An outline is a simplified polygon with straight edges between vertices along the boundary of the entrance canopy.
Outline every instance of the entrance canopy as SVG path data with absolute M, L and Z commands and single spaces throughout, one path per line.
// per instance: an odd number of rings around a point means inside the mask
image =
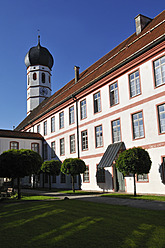
M 105 167 L 109 167 L 112 166 L 113 162 L 113 161 L 117 159 L 118 152 L 121 151 L 125 150 L 126 149 L 125 146 L 124 142 L 117 142 L 119 143 L 115 143 L 108 146 L 104 154 L 99 163 L 98 168 L 100 168 L 100 169 Z

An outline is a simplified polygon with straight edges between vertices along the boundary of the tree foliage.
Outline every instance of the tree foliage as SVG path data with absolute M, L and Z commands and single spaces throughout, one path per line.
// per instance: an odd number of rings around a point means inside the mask
M 17 178 L 18 180 L 18 198 L 20 198 L 20 178 L 31 175 L 32 174 L 37 174 L 40 170 L 40 168 L 42 164 L 42 159 L 40 155 L 36 152 L 28 149 L 24 149 L 16 150 L 12 149 L 14 150 L 10 150 L 3 152 L 0 156 L 0 177 Z
M 149 173 L 151 166 L 152 163 L 149 155 L 147 151 L 144 149 L 140 147 L 135 147 L 124 151 L 121 153 L 120 154 L 117 160 L 115 165 L 118 170 L 123 173 L 124 176 L 131 174 L 135 175 L 134 176 L 134 195 L 136 195 L 135 174 L 145 174 Z
M 72 187 L 73 191 L 75 191 L 74 188 L 74 176 L 80 174 L 80 173 L 84 173 L 86 169 L 86 166 L 84 161 L 78 158 L 67 158 L 67 160 L 66 158 L 62 164 L 61 168 L 61 172 L 64 174 L 70 175 L 68 174 L 70 174 L 72 178 Z
M 61 162 L 57 160 L 49 160 L 51 161 L 46 161 L 42 164 L 41 169 L 42 172 L 47 173 L 48 173 L 49 177 L 49 189 L 51 189 L 51 175 L 59 175 L 61 170 Z

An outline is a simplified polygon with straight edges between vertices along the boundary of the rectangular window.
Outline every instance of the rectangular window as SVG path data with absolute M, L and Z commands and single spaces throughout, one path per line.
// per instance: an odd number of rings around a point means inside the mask
M 69 108 L 69 124 L 73 124 L 74 122 L 74 106 L 73 106 Z
M 55 141 L 54 141 L 52 142 L 51 143 L 51 158 L 54 158 L 56 156 L 55 153 Z
M 88 141 L 87 130 L 83 131 L 81 133 L 81 140 L 82 142 L 81 141 L 82 145 L 82 150 L 87 150 L 88 148 Z
M 143 120 L 142 112 L 140 112 L 132 115 L 133 129 L 133 138 L 135 139 L 139 138 L 144 137 L 144 133 Z
M 103 168 L 99 169 L 97 164 L 97 172 L 96 176 L 97 180 L 97 183 L 105 183 L 105 169 Z
M 159 125 L 159 132 L 161 133 L 165 133 L 165 104 L 161 104 L 163 105 L 158 106 L 158 111 Z
M 161 58 L 156 60 L 155 62 L 154 60 L 154 69 L 155 81 L 155 85 L 156 87 L 161 85 L 165 84 L 165 56 L 161 57 Z
M 71 135 L 70 138 L 70 153 L 75 153 L 75 135 Z
M 130 97 L 133 97 L 140 94 L 140 82 L 139 71 L 137 71 L 129 75 L 129 81 L 130 93 Z
M 118 85 L 116 81 L 115 84 L 114 82 L 111 86 L 110 84 L 110 106 L 114 106 L 115 105 L 119 102 L 118 99 Z
M 62 183 L 66 183 L 66 178 L 65 173 L 64 175 L 61 171 L 60 176 L 60 182 Z
M 12 142 L 10 142 L 10 149 L 19 149 L 19 143 L 14 141 Z
M 138 174 L 137 177 L 137 181 L 140 182 L 144 182 L 148 181 L 148 174 Z
M 40 125 L 41 124 L 37 125 L 37 133 L 40 133 Z
M 97 113 L 101 111 L 101 103 L 100 92 L 99 91 L 98 93 L 94 94 L 93 98 L 94 96 L 94 113 Z
M 59 115 L 59 127 L 60 129 L 64 127 L 64 112 L 61 112 Z
M 51 120 L 51 132 L 55 132 L 55 117 L 52 117 Z
M 48 157 L 48 148 L 47 144 L 44 144 L 44 159 L 45 161 Z
M 89 183 L 89 166 L 86 166 L 86 170 L 83 175 L 83 182 L 85 183 Z
M 84 99 L 84 100 L 80 102 L 80 113 L 81 119 L 83 119 L 87 117 L 86 110 L 86 99 Z
M 65 153 L 64 139 L 63 137 L 61 140 L 60 138 L 60 155 L 64 155 Z
M 39 144 L 37 143 L 32 143 L 31 146 L 31 150 L 35 151 L 35 152 L 39 153 Z
M 45 121 L 44 124 L 44 135 L 47 135 L 47 121 Z
M 103 136 L 102 129 L 102 125 L 95 127 L 95 137 L 96 147 L 100 147 L 103 146 Z
M 113 143 L 115 143 L 121 141 L 121 137 L 120 124 L 120 119 L 116 119 L 118 120 L 112 121 L 112 135 Z

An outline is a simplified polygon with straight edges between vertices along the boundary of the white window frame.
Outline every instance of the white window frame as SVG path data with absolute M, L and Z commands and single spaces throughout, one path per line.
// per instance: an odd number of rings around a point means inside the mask
M 139 70 L 136 70 L 136 71 L 130 74 L 129 77 L 129 81 L 130 93 L 130 97 L 134 97 L 140 94 L 141 94 L 140 83 L 140 79 Z
M 100 91 L 98 92 L 93 95 L 94 109 L 94 113 L 102 112 L 101 111 L 101 98 Z
M 75 153 L 75 134 L 71 135 L 70 136 L 70 153 Z
M 69 123 L 70 125 L 74 123 L 74 106 L 71 106 L 69 109 Z
M 116 82 L 114 83 L 109 86 L 110 96 L 110 106 L 113 106 L 119 103 L 118 94 L 118 83 Z
M 103 145 L 103 136 L 102 125 L 98 125 L 100 126 L 96 126 L 95 129 L 95 143 L 97 148 L 100 147 L 104 146 Z
M 120 142 L 121 140 L 121 130 L 120 123 L 120 119 L 115 119 L 117 120 L 113 120 L 112 123 L 112 139 L 113 143 Z
M 60 113 L 59 114 L 59 127 L 60 129 L 64 128 L 64 111 Z
M 51 117 L 51 133 L 54 132 L 55 132 L 55 116 Z
M 155 87 L 157 87 L 161 85 L 165 84 L 165 55 L 163 56 L 162 57 L 158 59 L 153 62 L 154 68 L 155 83 Z
M 80 114 L 81 120 L 86 118 L 87 117 L 86 108 L 86 99 L 85 99 L 81 101 L 80 104 Z
M 85 130 L 81 132 L 81 139 L 82 149 L 83 151 L 88 149 L 88 135 L 87 130 Z
M 134 139 L 143 138 L 144 136 L 144 127 L 143 118 L 143 114 L 141 110 L 140 112 L 139 112 L 132 114 L 133 131 L 133 137 Z
M 165 133 L 165 103 L 158 106 L 158 112 L 159 126 L 159 132 L 161 133 Z

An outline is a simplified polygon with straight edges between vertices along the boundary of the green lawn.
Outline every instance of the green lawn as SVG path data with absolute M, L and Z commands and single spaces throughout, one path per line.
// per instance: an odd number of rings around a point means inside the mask
M 131 199 L 141 199 L 145 200 L 160 201 L 165 201 L 165 197 L 163 194 L 162 196 L 156 195 L 137 195 L 135 198 L 134 195 L 128 194 L 115 193 L 111 193 L 109 194 L 104 194 L 101 196 L 112 197 L 122 198 Z
M 165 247 L 165 211 L 155 211 L 132 208 L 124 206 L 115 206 L 103 204 L 98 204 L 89 202 L 74 200 L 68 200 L 52 201 L 10 201 L 10 203 L 0 202 L 0 247 L 3 248 L 26 248 L 48 248 L 52 247 L 61 248 L 77 248 L 92 247 L 107 248 L 138 247 L 161 248 Z

